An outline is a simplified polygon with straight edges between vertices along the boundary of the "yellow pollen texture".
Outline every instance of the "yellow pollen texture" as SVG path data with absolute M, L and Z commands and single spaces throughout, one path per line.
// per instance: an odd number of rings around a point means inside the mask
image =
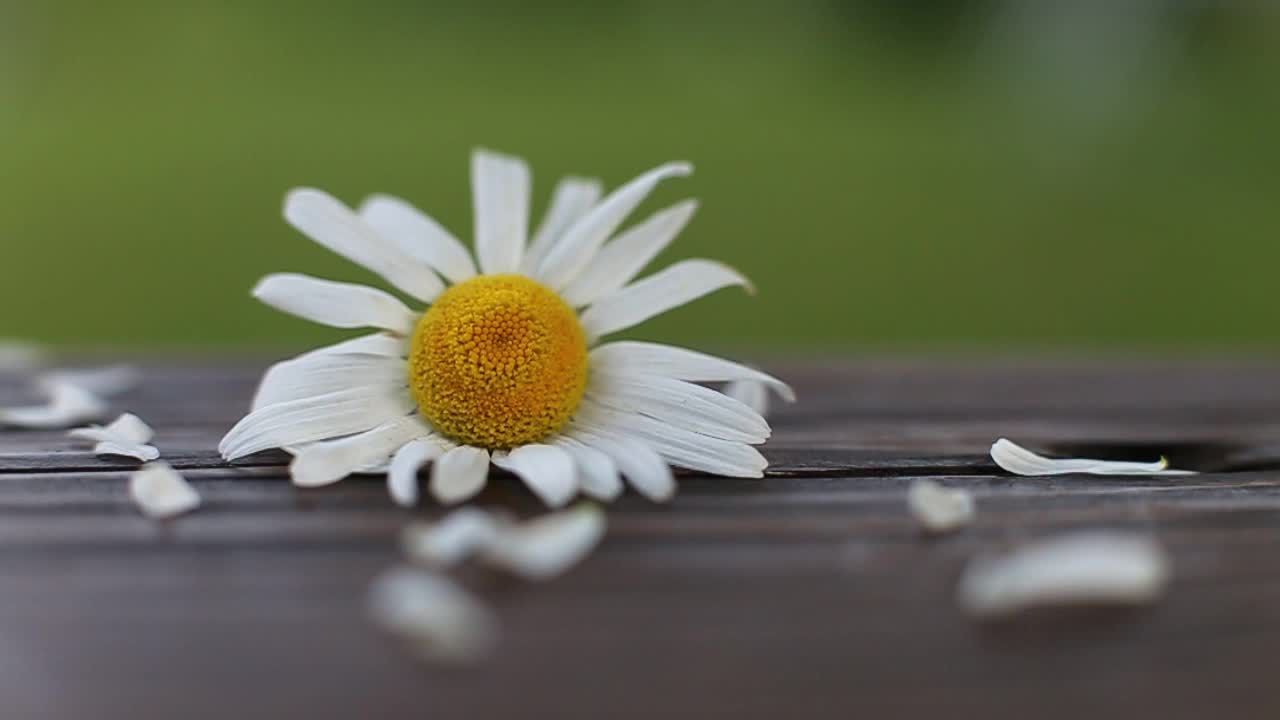
M 447 289 L 421 318 L 415 332 L 409 362 L 409 383 L 421 412 L 440 432 L 461 443 L 493 449 L 509 448 L 542 440 L 561 428 L 578 406 L 586 387 L 588 357 L 585 337 L 574 311 L 549 289 L 525 276 L 505 274 L 476 277 Z

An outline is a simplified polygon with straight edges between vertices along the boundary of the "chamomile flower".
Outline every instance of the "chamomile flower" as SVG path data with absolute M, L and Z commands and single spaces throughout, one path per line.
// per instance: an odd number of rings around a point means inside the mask
M 750 283 L 730 267 L 708 260 L 685 260 L 640 280 L 635 277 L 689 223 L 697 205 L 683 201 L 617 234 L 623 222 L 661 180 L 690 174 L 688 164 L 663 164 L 604 197 L 598 181 L 566 177 L 557 186 L 545 218 L 529 240 L 530 173 L 522 160 L 479 150 L 471 158 L 476 258 L 443 227 L 402 200 L 373 195 L 356 212 L 319 190 L 299 189 L 287 194 L 286 221 L 318 243 L 377 274 L 426 308 L 412 309 L 395 296 L 379 289 L 291 274 L 268 275 L 253 293 L 267 305 L 324 325 L 379 331 L 277 364 L 264 377 L 249 414 L 225 436 L 219 448 L 228 461 L 274 447 L 294 453 L 290 476 L 300 486 L 324 486 L 357 472 L 386 471 L 392 496 L 401 505 L 417 502 L 417 472 L 430 463 L 429 491 L 442 503 L 461 502 L 482 490 L 491 463 L 518 475 L 547 505 L 562 506 L 579 493 L 610 500 L 623 490 L 621 477 L 653 500 L 667 500 L 675 491 L 671 465 L 723 476 L 760 477 L 767 463 L 754 447 L 769 438 L 769 424 L 746 404 L 699 383 L 759 382 L 792 400 L 791 388 L 761 371 L 687 349 L 645 342 L 604 342 L 604 338 L 722 288 Z

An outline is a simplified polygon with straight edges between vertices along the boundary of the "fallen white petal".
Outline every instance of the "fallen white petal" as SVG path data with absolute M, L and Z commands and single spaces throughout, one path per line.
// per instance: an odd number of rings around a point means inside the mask
M 597 338 L 632 327 L 644 321 L 689 303 L 717 290 L 735 285 L 743 286 L 749 293 L 754 291 L 749 281 L 734 269 L 716 261 L 694 259 L 679 262 L 643 279 L 637 281 L 595 302 L 580 317 L 582 326 L 589 338 Z
M 1158 462 L 1148 463 L 1086 459 L 1052 459 L 1034 453 L 1002 437 L 992 445 L 990 452 L 991 459 L 1003 469 L 1016 475 L 1029 476 L 1041 476 L 1070 474 L 1115 475 L 1123 476 L 1136 475 L 1174 476 L 1195 475 L 1194 471 L 1168 469 L 1168 462 L 1163 458 Z
M 486 561 L 529 580 L 546 580 L 561 574 L 577 564 L 591 552 L 604 537 L 606 522 L 604 514 L 596 505 L 584 504 L 569 510 L 545 515 L 521 525 L 509 527 L 490 544 L 485 553 Z
M 507 522 L 492 513 L 473 507 L 464 507 L 453 512 L 437 523 L 414 522 L 401 531 L 401 545 L 407 556 L 416 562 L 435 567 L 449 568 L 477 555 L 491 546 L 505 529 Z
M 73 429 L 67 432 L 69 437 L 95 442 L 111 441 L 124 444 L 146 444 L 154 437 L 154 430 L 138 417 L 130 413 L 124 413 L 107 426 L 95 425 Z
M 375 580 L 370 589 L 367 602 L 371 619 L 382 628 L 409 642 L 424 659 L 443 662 L 473 662 L 489 654 L 495 648 L 499 634 L 499 625 L 494 614 L 469 593 L 447 578 L 420 570 L 402 568 L 388 571 Z
M 127 365 L 117 365 L 102 367 L 51 371 L 40 376 L 37 380 L 37 385 L 43 387 L 65 384 L 74 385 L 88 392 L 103 398 L 111 397 L 131 390 L 141 382 L 141 373 L 137 368 Z
M 571 509 L 547 514 L 523 523 L 476 508 L 463 508 L 452 513 L 436 524 L 415 523 L 402 530 L 401 543 L 407 556 L 420 563 L 437 568 L 448 568 L 474 557 L 487 564 L 530 580 L 546 580 L 563 573 L 584 559 L 602 540 L 606 525 L 604 513 L 595 505 L 583 504 Z
M 157 519 L 167 518 L 193 510 L 201 504 L 201 498 L 192 486 L 168 464 L 160 462 L 147 465 L 131 475 L 129 482 L 129 490 L 131 497 L 144 514 Z
M 975 558 L 965 569 L 958 587 L 958 601 L 966 611 L 979 616 L 994 616 L 1010 614 L 1035 606 L 1096 604 L 1105 605 L 1139 605 L 1152 603 L 1162 595 L 1171 574 L 1169 557 L 1154 540 L 1146 536 L 1102 531 L 1075 533 L 1032 543 L 1001 556 Z
M 39 366 L 46 360 L 46 353 L 42 347 L 36 344 L 17 340 L 0 340 L 0 371 L 29 370 Z
M 74 383 L 46 378 L 39 385 L 40 390 L 48 396 L 48 402 L 43 405 L 0 409 L 0 426 L 11 426 L 32 429 L 57 429 L 101 419 L 107 412 L 107 403 L 97 395 Z
M 908 506 L 913 516 L 927 531 L 940 533 L 952 531 L 970 523 L 975 516 L 975 506 L 973 496 L 963 489 L 945 487 L 931 480 L 919 479 L 910 486 L 907 497 Z
M 724 389 L 724 394 L 750 408 L 763 418 L 767 418 L 770 410 L 770 400 L 767 386 L 763 383 L 751 380 L 737 380 L 727 383 Z

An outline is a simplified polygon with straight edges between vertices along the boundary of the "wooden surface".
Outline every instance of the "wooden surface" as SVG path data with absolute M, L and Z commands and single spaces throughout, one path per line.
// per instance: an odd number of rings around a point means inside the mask
M 217 439 L 244 410 L 261 367 L 253 364 L 175 362 L 147 367 L 145 385 L 116 402 L 158 428 L 157 445 L 205 496 L 202 510 L 166 524 L 143 519 L 126 496 L 127 463 L 97 459 L 55 432 L 0 432 L 0 718 L 589 718 L 1196 717 L 1277 717 L 1280 709 L 1280 486 L 1280 464 L 1280 363 L 1236 362 L 865 361 L 842 363 L 774 363 L 769 367 L 796 384 L 802 403 L 778 409 L 767 454 L 775 465 L 763 482 L 684 476 L 675 502 L 659 507 L 630 495 L 610 507 L 607 541 L 582 565 L 556 582 L 532 585 L 468 568 L 459 578 L 494 606 L 503 624 L 503 644 L 492 661 L 468 670 L 423 666 L 367 623 L 362 605 L 369 580 L 400 560 L 394 539 L 405 521 L 440 512 L 392 507 L 380 478 L 355 478 L 326 489 L 300 491 L 286 481 L 282 455 L 267 453 L 227 468 L 214 453 Z M 1001 623 L 977 624 L 958 611 L 952 595 L 960 569 L 972 555 L 1060 531 L 1086 527 L 1154 532 L 1174 557 L 1174 581 L 1164 602 L 1147 610 L 1043 612 Z M 1162 452 L 1207 474 L 1170 479 L 1012 478 L 996 470 L 984 452 L 1001 434 L 1035 447 L 1146 459 Z M 921 536 L 905 512 L 904 493 L 912 479 L 925 476 L 975 492 L 980 513 L 973 527 L 938 540 Z M 534 514 L 538 505 L 514 480 L 500 477 L 479 501 Z M 20 377 L 0 375 L 0 406 L 29 399 Z

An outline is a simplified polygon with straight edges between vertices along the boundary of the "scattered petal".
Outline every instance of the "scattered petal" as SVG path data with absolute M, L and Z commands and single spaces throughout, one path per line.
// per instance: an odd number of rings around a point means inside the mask
M 991 446 L 990 455 L 993 461 L 1003 469 L 1016 475 L 1033 476 L 1063 475 L 1067 474 L 1116 475 L 1122 476 L 1135 475 L 1178 476 L 1197 474 L 1193 471 L 1168 469 L 1168 461 L 1163 458 L 1157 462 L 1149 463 L 1087 459 L 1052 459 L 1034 453 L 1002 437 Z
M 488 548 L 485 557 L 487 562 L 530 580 L 546 580 L 562 574 L 585 558 L 603 539 L 606 527 L 605 514 L 595 505 L 584 503 L 570 510 L 545 515 L 522 525 L 513 526 L 502 532 Z
M 107 412 L 107 404 L 99 396 L 77 384 L 65 381 L 45 378 L 38 384 L 41 391 L 48 396 L 49 402 L 43 405 L 0 409 L 0 427 L 5 425 L 30 429 L 57 429 L 101 419 Z
M 491 513 L 474 507 L 464 507 L 453 512 L 437 523 L 416 522 L 404 528 L 401 534 L 401 544 L 407 556 L 414 561 L 428 566 L 446 568 L 451 567 L 483 552 L 494 545 L 499 535 L 505 531 L 506 521 Z
M 169 518 L 193 510 L 201 505 L 201 498 L 195 490 L 185 479 L 166 463 L 160 462 L 147 465 L 137 471 L 130 477 L 129 490 L 131 497 L 145 515 L 157 519 Z
M 922 527 L 931 532 L 940 533 L 949 532 L 969 524 L 975 516 L 975 504 L 972 494 L 962 489 L 945 487 L 931 480 L 919 479 L 910 486 L 907 497 L 908 506 L 912 514 Z
M 125 413 L 107 426 L 94 425 L 70 430 L 67 434 L 73 438 L 96 443 L 94 449 L 96 456 L 109 455 L 134 458 L 143 462 L 148 462 L 159 458 L 159 450 L 148 444 L 154 436 L 154 431 L 143 421 L 134 414 Z
M 128 391 L 137 386 L 141 380 L 141 372 L 136 368 L 125 364 L 103 367 L 52 371 L 41 376 L 37 381 L 38 386 L 47 387 L 63 384 L 74 385 L 88 392 L 103 398 L 112 397 Z
M 401 568 L 388 571 L 374 581 L 369 591 L 368 608 L 372 620 L 382 628 L 406 641 L 426 660 L 456 663 L 474 662 L 489 654 L 497 644 L 499 627 L 496 617 L 474 597 L 447 578 L 416 569 Z
M 29 370 L 40 366 L 46 360 L 46 352 L 42 347 L 36 344 L 17 340 L 0 340 L 0 371 Z
M 1140 605 L 1152 603 L 1162 595 L 1171 574 L 1169 557 L 1153 539 L 1144 536 L 1101 531 L 1075 533 L 1032 543 L 1001 556 L 976 558 L 966 567 L 958 586 L 958 601 L 965 610 L 976 616 L 998 616 L 1011 614 L 1034 606 L 1059 605 Z

